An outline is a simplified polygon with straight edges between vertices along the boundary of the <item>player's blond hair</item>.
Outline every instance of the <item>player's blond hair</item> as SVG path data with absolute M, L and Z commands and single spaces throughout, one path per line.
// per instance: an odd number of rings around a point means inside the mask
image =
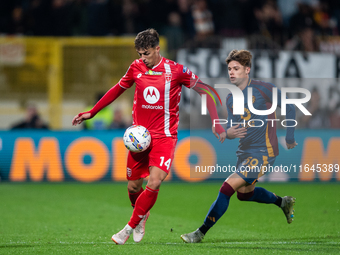
M 236 61 L 240 63 L 243 66 L 252 68 L 251 67 L 252 54 L 247 50 L 239 50 L 233 49 L 235 50 L 231 51 L 226 59 L 227 66 L 231 61 Z
M 149 29 L 143 31 L 137 34 L 136 38 L 135 39 L 135 46 L 136 50 L 140 50 L 144 49 L 146 50 L 150 48 L 153 48 L 159 45 L 159 36 L 158 32 L 154 29 L 153 28 L 149 28 Z

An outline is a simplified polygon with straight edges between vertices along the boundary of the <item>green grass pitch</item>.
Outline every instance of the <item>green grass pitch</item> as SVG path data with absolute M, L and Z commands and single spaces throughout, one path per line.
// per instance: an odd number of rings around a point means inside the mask
M 193 231 L 202 224 L 203 220 L 223 181 L 219 182 L 198 184 L 190 183 L 164 183 L 146 226 L 146 233 L 141 243 L 134 243 L 132 236 L 124 246 L 115 245 L 111 240 L 111 236 L 125 226 L 131 215 L 132 209 L 129 202 L 125 183 L 78 184 L 74 183 L 52 184 L 20 184 L 0 183 L 0 254 L 171 254 L 327 254 L 340 252 L 340 183 L 320 183 L 258 184 L 279 195 L 291 195 L 297 197 L 294 222 L 289 225 L 280 209 L 273 205 L 237 201 L 235 194 L 231 199 L 228 211 L 207 234 L 202 243 L 196 244 L 184 244 L 180 238 L 181 234 Z

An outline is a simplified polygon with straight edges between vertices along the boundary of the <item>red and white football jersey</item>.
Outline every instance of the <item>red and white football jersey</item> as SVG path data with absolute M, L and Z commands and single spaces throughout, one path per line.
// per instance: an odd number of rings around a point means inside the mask
M 119 86 L 125 89 L 132 87 L 136 82 L 132 115 L 134 125 L 141 125 L 147 128 L 154 138 L 167 137 L 176 137 L 178 128 L 179 118 L 179 107 L 182 85 L 188 88 L 195 85 L 192 81 L 198 78 L 186 67 L 168 59 L 162 57 L 161 61 L 151 69 L 146 66 L 141 59 L 135 60 L 130 66 L 126 73 L 119 82 Z

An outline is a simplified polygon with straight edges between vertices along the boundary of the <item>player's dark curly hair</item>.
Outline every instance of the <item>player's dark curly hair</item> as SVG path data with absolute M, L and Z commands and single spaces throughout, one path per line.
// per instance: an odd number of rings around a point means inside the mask
M 135 39 L 135 47 L 137 50 L 153 48 L 159 45 L 159 35 L 157 31 L 155 29 L 151 28 L 138 33 L 138 34 Z
M 226 59 L 227 66 L 231 61 L 236 61 L 240 63 L 243 66 L 247 67 L 251 67 L 252 54 L 249 51 L 245 50 L 238 50 L 234 49 L 236 50 L 231 51 Z

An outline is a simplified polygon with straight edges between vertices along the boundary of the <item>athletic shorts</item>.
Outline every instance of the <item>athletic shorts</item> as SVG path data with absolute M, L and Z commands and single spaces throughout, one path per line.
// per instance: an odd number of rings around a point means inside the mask
M 166 137 L 153 139 L 152 138 L 150 146 L 145 152 L 136 153 L 129 151 L 127 161 L 127 180 L 137 180 L 149 176 L 149 167 L 155 166 L 161 169 L 167 173 L 169 173 L 171 166 L 173 161 L 177 138 Z
M 236 168 L 237 167 L 236 173 L 246 181 L 247 183 L 252 184 L 256 183 L 260 177 L 266 173 L 269 169 L 268 166 L 273 166 L 275 161 L 276 157 L 268 157 L 267 155 L 261 154 L 249 154 L 245 154 L 238 157 Z

